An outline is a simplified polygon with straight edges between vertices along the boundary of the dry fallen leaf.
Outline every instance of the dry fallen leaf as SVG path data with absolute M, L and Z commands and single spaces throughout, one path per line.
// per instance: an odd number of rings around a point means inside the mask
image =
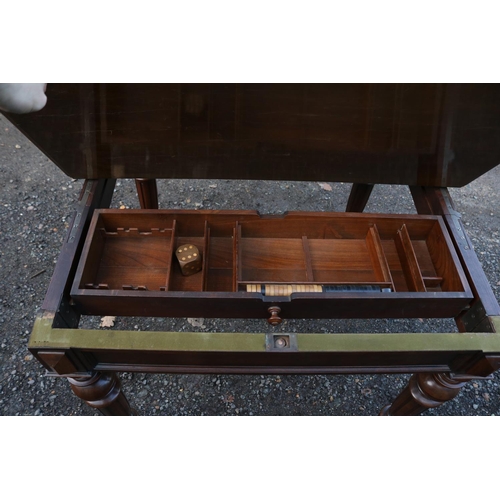
M 332 191 L 332 186 L 330 184 L 326 183 L 318 183 L 321 188 L 327 191 Z
M 114 326 L 114 324 L 116 317 L 114 316 L 105 316 L 101 318 L 101 320 L 100 327 L 104 327 L 105 328 Z
M 204 322 L 204 318 L 187 318 L 188 323 L 195 327 L 199 327 L 203 326 Z

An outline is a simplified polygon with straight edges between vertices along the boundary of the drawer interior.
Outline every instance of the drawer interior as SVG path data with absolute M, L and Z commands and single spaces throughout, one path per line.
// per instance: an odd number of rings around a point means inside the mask
M 107 292 L 114 297 L 131 292 L 142 292 L 144 297 L 154 294 L 202 294 L 213 297 L 218 293 L 257 294 L 268 297 L 293 297 L 295 293 L 313 297 L 353 292 L 383 293 L 389 297 L 403 293 L 462 294 L 461 299 L 471 291 L 443 223 L 437 216 L 400 216 L 365 214 L 334 214 L 297 212 L 278 217 L 272 216 L 262 217 L 256 212 L 109 210 L 100 210 L 95 213 L 84 248 L 72 291 L 73 298 L 83 303 L 94 290 L 104 299 Z M 200 254 L 201 270 L 189 276 L 183 274 L 175 253 L 178 248 L 186 245 L 196 246 Z

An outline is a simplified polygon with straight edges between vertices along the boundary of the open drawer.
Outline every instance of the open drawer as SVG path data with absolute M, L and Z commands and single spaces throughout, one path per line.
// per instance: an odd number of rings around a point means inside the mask
M 72 299 L 83 314 L 100 315 L 184 317 L 242 317 L 269 318 L 272 309 L 274 318 L 363 318 L 454 317 L 472 301 L 472 293 L 441 217 L 338 213 L 292 212 L 281 216 L 262 216 L 253 211 L 117 210 L 95 210 L 71 291 Z M 191 247 L 196 250 L 199 271 L 186 276 L 182 272 L 177 253 Z

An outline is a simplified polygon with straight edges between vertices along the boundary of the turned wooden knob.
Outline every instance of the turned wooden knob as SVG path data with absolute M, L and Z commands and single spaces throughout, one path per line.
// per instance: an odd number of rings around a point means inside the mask
M 276 306 L 273 306 L 268 308 L 268 312 L 272 315 L 267 319 L 268 323 L 274 326 L 278 325 L 282 322 L 282 318 L 278 316 L 281 311 L 280 307 Z

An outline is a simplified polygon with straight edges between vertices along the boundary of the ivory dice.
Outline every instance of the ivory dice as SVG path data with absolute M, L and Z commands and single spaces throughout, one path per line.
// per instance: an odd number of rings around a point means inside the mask
M 189 276 L 194 274 L 198 272 L 202 269 L 202 262 L 200 253 L 198 249 L 195 245 L 188 243 L 177 248 L 176 252 L 176 256 L 180 265 L 181 271 L 184 276 Z

